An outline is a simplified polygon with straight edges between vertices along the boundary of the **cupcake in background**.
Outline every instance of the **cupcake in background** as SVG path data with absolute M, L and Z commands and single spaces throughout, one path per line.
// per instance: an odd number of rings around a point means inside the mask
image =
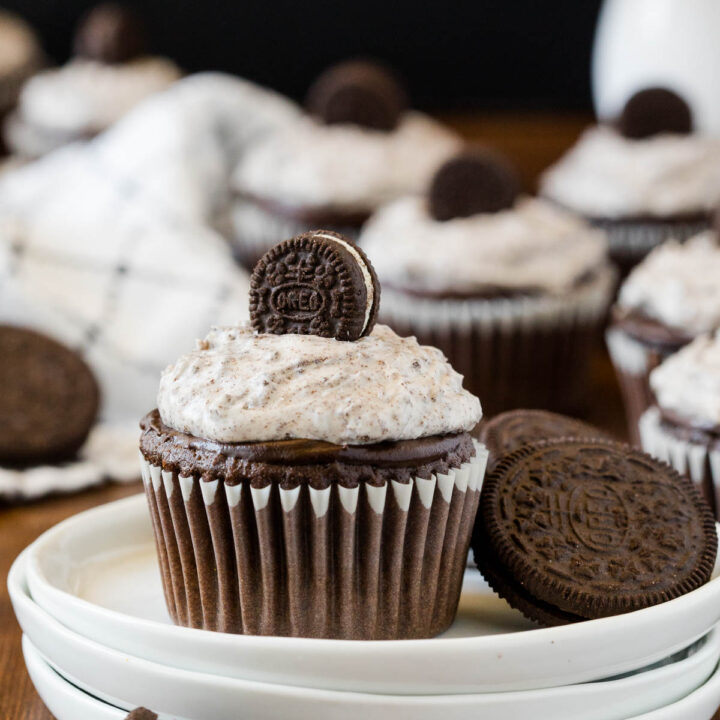
M 651 252 L 646 259 L 635 268 L 621 286 L 606 339 L 623 395 L 630 437 L 636 445 L 640 442 L 638 423 L 640 417 L 654 401 L 649 379 L 650 372 L 665 359 L 700 335 L 720 328 L 720 250 L 714 232 L 708 231 L 682 244 L 674 240 L 668 241 Z
M 469 149 L 450 159 L 435 173 L 427 196 L 406 196 L 384 206 L 364 226 L 359 243 L 374 264 L 383 285 L 382 320 L 403 336 L 414 335 L 420 343 L 439 347 L 463 376 L 467 389 L 482 396 L 485 412 L 490 415 L 519 406 L 576 411 L 584 396 L 590 353 L 611 300 L 616 274 L 608 262 L 606 236 L 573 215 L 544 200 L 522 195 L 514 171 L 503 158 L 481 148 Z
M 143 22 L 133 10 L 114 2 L 95 6 L 79 23 L 74 42 L 74 56 L 64 67 L 47 70 L 34 76 L 22 87 L 16 112 L 9 117 L 4 127 L 7 146 L 22 157 L 36 158 L 70 142 L 90 139 L 110 126 L 145 98 L 168 87 L 180 77 L 180 72 L 172 60 L 146 55 L 146 34 Z
M 42 53 L 34 33 L 26 23 L 16 16 L 0 9 L 0 122 L 16 103 L 23 83 L 38 70 L 42 63 Z M 2 144 L 0 140 L 0 154 L 2 154 Z
M 355 240 L 362 224 L 379 205 L 402 195 L 422 192 L 435 169 L 459 147 L 459 138 L 447 128 L 419 112 L 408 109 L 405 92 L 393 74 L 384 67 L 368 61 L 349 61 L 330 68 L 315 81 L 306 98 L 307 115 L 249 150 L 238 166 L 233 179 L 234 203 L 231 235 L 237 259 L 250 270 L 260 257 L 280 239 L 293 236 L 317 227 L 332 228 Z
M 713 335 L 702 335 L 654 369 L 650 376 L 650 384 L 656 398 L 656 404 L 645 412 L 639 422 L 639 430 L 644 450 L 674 466 L 681 474 L 687 474 L 702 491 L 715 513 L 716 518 L 720 519 L 720 332 Z
M 181 625 L 233 633 L 353 639 L 394 639 L 432 637 L 448 628 L 456 612 L 488 452 L 468 434 L 481 418 L 480 401 L 462 388 L 462 380 L 436 348 L 421 347 L 414 338 L 400 338 L 389 328 L 375 325 L 380 289 L 369 261 L 349 240 L 329 231 L 314 231 L 279 244 L 258 263 L 251 280 L 251 324 L 215 329 L 196 348 L 163 371 L 157 409 L 143 420 L 140 447 L 145 488 L 153 522 L 167 604 L 172 619 Z
M 683 241 L 709 227 L 713 211 L 720 203 L 720 138 L 694 132 L 692 113 L 686 102 L 672 91 L 661 88 L 650 88 L 637 93 L 628 100 L 615 125 L 598 125 L 587 130 L 572 149 L 542 176 L 540 185 L 542 195 L 581 215 L 608 233 L 611 256 L 625 274 L 651 250 L 669 238 Z

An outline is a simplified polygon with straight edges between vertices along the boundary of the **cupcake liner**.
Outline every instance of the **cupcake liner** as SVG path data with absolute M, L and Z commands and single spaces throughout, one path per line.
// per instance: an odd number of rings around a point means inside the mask
M 642 415 L 654 402 L 654 395 L 651 389 L 649 378 L 650 374 L 671 352 L 663 352 L 657 346 L 644 344 L 618 327 L 610 327 L 606 333 L 606 343 L 617 377 L 623 399 L 629 435 L 633 445 L 641 446 L 641 438 L 638 424 Z
M 610 258 L 620 269 L 623 277 L 653 249 L 670 238 L 683 242 L 710 227 L 710 220 L 671 221 L 653 220 L 616 220 L 592 219 L 592 224 L 605 232 L 608 238 Z
M 646 411 L 639 420 L 639 433 L 644 451 L 671 465 L 680 473 L 689 477 L 702 493 L 714 512 L 716 519 L 720 521 L 720 448 L 692 442 L 675 435 L 662 425 L 660 409 L 654 405 Z
M 355 241 L 359 234 L 359 227 L 329 223 L 311 224 L 289 218 L 273 213 L 250 200 L 236 200 L 231 210 L 230 225 L 230 237 L 235 257 L 239 263 L 251 270 L 264 254 L 272 247 L 285 240 L 318 228 L 338 232 Z
M 402 482 L 394 480 L 379 486 L 364 482 L 350 488 L 335 483 L 321 490 L 308 485 L 254 487 L 248 479 L 234 486 L 217 479 L 179 475 L 148 463 L 141 454 L 141 468 L 154 531 L 167 608 L 175 624 L 232 633 L 354 639 L 392 639 L 431 637 L 447 629 L 455 618 L 472 530 L 487 460 L 487 449 L 475 440 L 476 454 L 469 462 L 444 474 Z
M 592 350 L 596 343 L 611 299 L 615 283 L 615 270 L 606 267 L 590 281 L 562 296 L 532 296 L 490 299 L 437 299 L 421 297 L 384 287 L 379 320 L 388 324 L 401 336 L 415 335 L 421 344 L 439 347 L 456 370 L 464 376 L 464 386 L 482 398 L 485 414 L 489 415 L 519 407 L 532 407 L 565 411 L 576 410 L 586 395 L 587 373 Z

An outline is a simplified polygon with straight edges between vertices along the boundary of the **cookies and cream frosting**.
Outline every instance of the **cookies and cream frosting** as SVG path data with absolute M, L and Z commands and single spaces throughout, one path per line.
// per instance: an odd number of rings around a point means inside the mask
M 666 360 L 650 374 L 650 383 L 661 409 L 674 412 L 693 423 L 703 427 L 720 427 L 720 332 L 713 335 L 702 335 Z
M 437 222 L 430 214 L 424 197 L 404 197 L 380 209 L 365 225 L 359 241 L 372 263 L 381 281 L 391 286 L 426 292 L 481 293 L 497 290 L 543 292 L 559 294 L 569 291 L 583 278 L 606 265 L 607 243 L 603 232 L 593 229 L 580 219 L 542 200 L 522 196 L 509 210 Z
M 587 217 L 612 219 L 649 216 L 659 218 L 713 211 L 720 203 L 720 137 L 697 134 L 685 135 L 664 134 L 641 140 L 626 139 L 609 126 L 600 125 L 587 130 L 569 152 L 543 175 L 541 182 L 541 194 Z
M 233 184 L 237 193 L 291 208 L 313 208 L 370 211 L 382 203 L 403 194 L 423 191 L 437 167 L 460 147 L 460 138 L 439 123 L 418 112 L 407 112 L 395 130 L 389 132 L 374 130 L 350 124 L 324 125 L 309 117 L 303 117 L 291 126 L 249 150 L 235 172 Z
M 22 68 L 37 58 L 39 53 L 34 34 L 25 22 L 11 14 L 0 10 L 0 77 Z
M 707 232 L 699 235 L 683 244 L 671 240 L 653 250 L 631 273 L 622 286 L 618 298 L 618 306 L 624 309 L 637 312 L 671 327 L 681 329 L 693 335 L 714 330 L 720 326 L 720 248 L 713 233 Z
M 453 370 L 440 350 L 419 345 L 415 338 L 400 338 L 387 326 L 376 326 L 370 335 L 352 343 L 310 335 L 255 334 L 247 324 L 235 327 L 215 328 L 196 348 L 163 371 L 157 403 L 163 423 L 176 430 L 219 442 L 243 442 L 294 439 L 313 439 L 339 444 L 365 444 L 468 431 L 481 419 L 480 401 L 462 388 L 462 376 Z
M 87 59 L 75 59 L 61 68 L 44 71 L 30 79 L 23 88 L 19 103 L 19 110 L 23 120 L 32 125 L 49 128 L 61 132 L 96 133 L 110 126 L 143 99 L 168 87 L 181 76 L 176 64 L 163 58 L 145 57 L 124 64 L 109 65 Z

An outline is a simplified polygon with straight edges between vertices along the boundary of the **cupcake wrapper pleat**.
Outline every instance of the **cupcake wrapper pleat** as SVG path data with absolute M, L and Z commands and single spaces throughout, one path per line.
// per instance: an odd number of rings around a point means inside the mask
M 577 409 L 584 397 L 590 358 L 606 315 L 615 284 L 615 272 L 608 268 L 590 282 L 561 297 L 535 296 L 489 299 L 438 299 L 418 297 L 384 287 L 379 321 L 389 324 L 401 336 L 415 335 L 421 344 L 440 348 L 457 371 L 463 375 L 465 387 L 481 397 L 486 416 L 517 407 L 533 407 L 568 411 Z
M 427 638 L 446 630 L 455 616 L 487 457 L 486 448 L 476 442 L 476 456 L 462 466 L 428 479 L 415 478 L 405 483 L 392 480 L 379 487 L 364 482 L 351 489 L 335 483 L 321 490 L 303 484 L 289 489 L 273 484 L 258 489 L 246 480 L 237 486 L 199 477 L 183 477 L 142 460 L 142 472 L 158 549 L 159 564 L 169 613 L 176 624 L 234 633 L 358 639 Z
M 236 200 L 232 207 L 230 221 L 231 227 L 230 231 L 234 254 L 237 260 L 250 270 L 270 248 L 285 240 L 318 228 L 313 225 L 275 214 L 250 201 Z M 353 241 L 357 239 L 359 229 L 353 226 L 324 224 L 323 229 L 339 232 Z
M 642 415 L 654 402 L 654 396 L 650 386 L 649 376 L 653 369 L 659 365 L 668 355 L 653 347 L 642 344 L 619 328 L 611 327 L 606 331 L 606 343 L 616 374 L 621 389 L 630 439 L 635 446 L 641 446 L 639 422 Z
M 716 519 L 720 522 L 720 449 L 688 441 L 674 435 L 662 426 L 660 410 L 656 407 L 651 407 L 640 417 L 639 430 L 643 450 L 674 467 L 678 472 L 689 477 L 702 493 L 714 511 Z

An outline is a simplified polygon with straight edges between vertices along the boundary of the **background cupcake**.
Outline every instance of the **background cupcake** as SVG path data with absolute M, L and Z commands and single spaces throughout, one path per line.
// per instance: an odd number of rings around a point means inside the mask
M 340 236 L 321 231 L 283 242 L 258 263 L 251 284 L 251 325 L 214 329 L 206 339 L 162 373 L 157 410 L 145 417 L 140 445 L 147 496 L 153 521 L 168 608 L 176 623 L 226 632 L 359 639 L 429 637 L 447 629 L 455 616 L 487 453 L 468 434 L 481 417 L 480 401 L 462 388 L 462 380 L 439 351 L 399 337 L 385 326 L 373 327 L 379 293 L 372 269 L 362 252 Z
M 143 23 L 133 11 L 114 2 L 98 6 L 82 19 L 77 29 L 74 47 L 74 58 L 63 67 L 45 71 L 35 76 L 23 86 L 16 113 L 9 117 L 4 131 L 8 147 L 18 154 L 30 158 L 38 157 L 70 142 L 89 139 L 107 128 L 146 97 L 169 86 L 181 76 L 173 61 L 145 54 L 146 40 Z
M 383 207 L 366 223 L 359 242 L 374 264 L 384 288 L 381 318 L 402 335 L 415 335 L 421 343 L 440 347 L 464 378 L 466 387 L 482 396 L 487 414 L 515 407 L 575 409 L 580 401 L 590 353 L 611 298 L 615 275 L 607 261 L 604 234 L 543 200 L 519 196 L 517 180 L 502 158 L 475 148 L 450 159 L 436 174 L 428 197 L 405 197 Z
M 28 25 L 19 18 L 0 9 L 0 122 L 4 118 L 7 112 L 13 108 L 17 100 L 22 84 L 34 73 L 39 69 L 42 61 L 42 54 L 34 34 Z M 0 139 L 0 154 L 2 154 L 2 143 Z
M 699 487 L 714 510 L 716 517 L 720 519 L 720 334 L 703 335 L 665 361 L 650 374 L 650 383 L 658 403 L 646 411 L 638 423 L 643 448 L 648 452 L 671 464 L 680 472 L 688 475 Z
M 671 237 L 682 241 L 709 227 L 712 212 L 720 202 L 720 138 L 693 132 L 692 113 L 684 100 L 668 89 L 654 88 L 639 92 L 630 98 L 615 125 L 599 125 L 587 130 L 572 149 L 541 178 L 541 193 L 559 204 L 580 214 L 607 231 L 612 259 L 626 272 L 658 244 Z
M 621 287 L 606 338 L 609 351 L 621 386 L 630 436 L 635 444 L 639 443 L 638 421 L 643 412 L 654 402 L 648 375 L 659 363 L 699 335 L 720 327 L 720 287 L 717 280 L 720 275 L 720 251 L 713 233 L 707 232 L 683 244 L 671 240 L 654 250 L 630 275 Z
M 309 114 L 251 149 L 241 161 L 234 176 L 233 187 L 236 197 L 232 220 L 232 236 L 237 258 L 249 268 L 272 246 L 280 240 L 318 227 L 333 228 L 354 239 L 361 225 L 378 206 L 401 195 L 422 191 L 434 171 L 460 144 L 457 136 L 441 124 L 418 112 L 408 110 L 404 92 L 394 77 L 386 69 L 369 62 L 354 61 L 335 66 L 322 75 L 310 89 L 306 103 Z

